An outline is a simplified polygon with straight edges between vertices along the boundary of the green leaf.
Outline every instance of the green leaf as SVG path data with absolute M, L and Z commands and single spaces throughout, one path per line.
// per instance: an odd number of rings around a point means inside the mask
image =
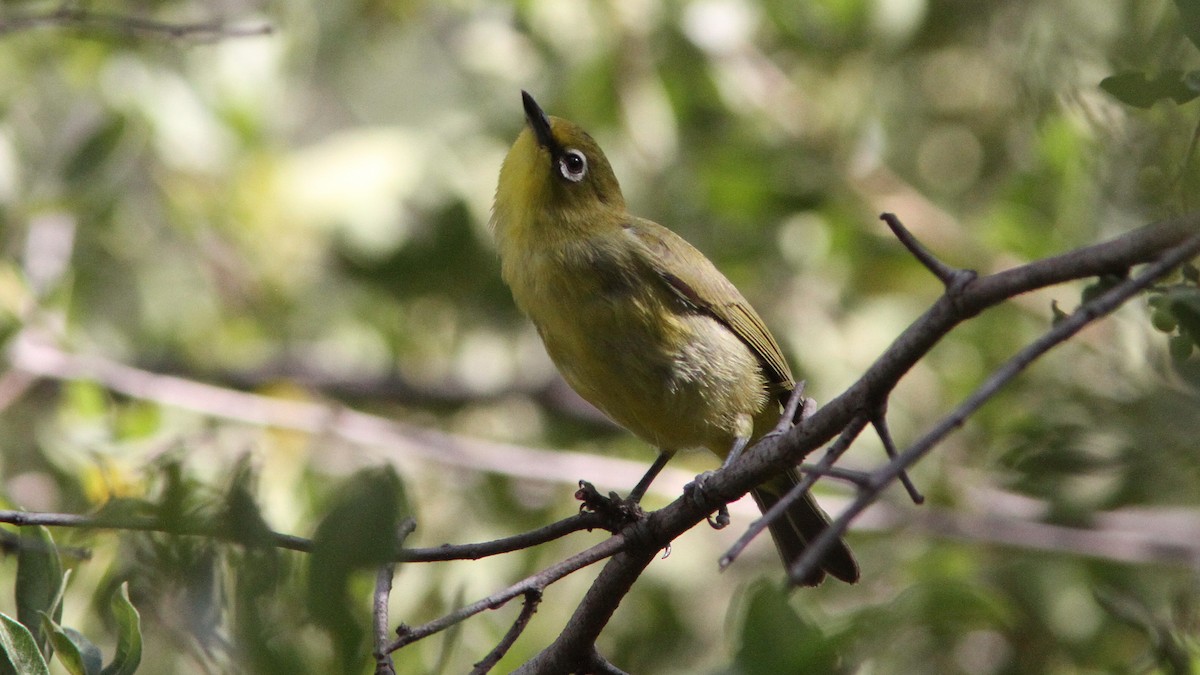
M 49 675 L 49 668 L 31 632 L 21 623 L 5 614 L 0 614 L 0 648 L 4 658 L 0 659 L 0 675 Z
M 58 659 L 71 675 L 100 675 L 103 666 L 101 650 L 86 637 L 74 629 L 60 626 L 43 613 L 43 628 L 47 633 L 57 653 Z
M 1182 70 L 1167 70 L 1152 78 L 1148 78 L 1146 74 L 1141 72 L 1127 72 L 1109 76 L 1100 82 L 1100 86 L 1103 90 L 1124 103 L 1139 108 L 1150 108 L 1159 100 L 1170 99 L 1179 105 L 1197 98 L 1200 94 L 1190 86 Z
M 1200 289 L 1173 289 L 1168 295 L 1170 299 L 1170 311 L 1179 324 L 1182 330 L 1187 332 L 1193 339 L 1200 340 Z
M 1181 362 L 1187 360 L 1191 355 L 1195 345 L 1192 339 L 1187 335 L 1176 335 L 1169 338 L 1168 343 L 1169 353 L 1173 360 L 1177 362 Z
M 402 481 L 391 467 L 360 471 L 349 479 L 335 497 L 331 507 L 317 528 L 313 538 L 313 551 L 309 558 L 308 607 L 315 621 L 327 630 L 337 645 L 342 659 L 349 659 L 360 653 L 366 628 L 361 620 L 368 614 L 350 594 L 351 574 L 360 570 L 369 569 L 394 559 L 400 546 L 397 536 L 403 512 L 406 508 Z
M 45 613 L 55 620 L 61 620 L 62 609 L 60 601 L 64 578 L 61 561 L 49 530 L 42 526 L 21 527 L 15 590 L 18 620 L 29 630 L 33 638 L 48 659 L 50 654 L 46 649 L 49 640 L 42 630 L 41 614 Z
M 741 644 L 735 658 L 738 672 L 747 675 L 765 675 L 781 673 L 839 673 L 839 659 L 835 646 L 816 625 L 800 616 L 789 602 L 789 594 L 772 584 L 760 583 L 751 589 L 740 640 Z
M 272 530 L 263 517 L 260 509 L 253 495 L 254 474 L 247 459 L 243 457 L 236 467 L 230 488 L 225 498 L 225 507 L 222 517 L 223 528 L 232 540 L 248 547 L 268 548 L 272 542 Z
M 114 116 L 103 123 L 79 146 L 64 168 L 63 175 L 70 181 L 80 181 L 91 177 L 113 154 L 121 140 L 125 130 L 125 118 L 118 116 Z
M 1198 48 L 1200 48 L 1200 0 L 1175 0 L 1175 3 L 1180 13 L 1181 23 L 1181 28 L 1185 36 Z
M 113 660 L 101 671 L 102 675 L 130 675 L 135 672 L 140 662 L 142 650 L 142 638 L 140 628 L 140 615 L 130 601 L 128 594 L 128 582 L 124 582 L 113 596 L 112 603 L 112 611 L 118 627 L 118 644 Z

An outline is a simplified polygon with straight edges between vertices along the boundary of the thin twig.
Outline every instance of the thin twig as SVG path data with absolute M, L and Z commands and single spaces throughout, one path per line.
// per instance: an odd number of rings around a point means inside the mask
M 430 622 L 416 627 L 401 625 L 397 630 L 397 639 L 386 646 L 386 652 L 392 652 L 412 643 L 446 629 L 486 610 L 498 609 L 514 598 L 533 590 L 542 591 L 551 584 L 576 571 L 618 553 L 626 546 L 624 535 L 617 534 L 583 551 L 522 580 L 500 591 Z
M 590 530 L 601 526 L 603 517 L 592 513 L 580 513 L 535 530 L 487 542 L 420 548 L 404 548 L 397 553 L 395 562 L 438 562 L 456 560 L 473 560 L 532 547 L 581 530 Z M 128 517 L 116 518 L 75 514 L 0 510 L 0 522 L 19 526 L 36 525 L 88 529 L 118 529 L 136 531 L 158 532 L 177 535 L 210 537 L 225 541 L 236 541 L 228 529 L 210 524 L 173 522 L 168 524 L 151 517 Z M 272 531 L 270 535 L 270 544 L 275 547 L 305 553 L 312 552 L 313 544 L 310 539 Z
M 536 481 L 573 482 L 583 475 L 604 489 L 625 489 L 644 475 L 646 463 L 565 450 L 545 450 L 467 437 L 349 409 L 338 403 L 285 399 L 246 392 L 137 368 L 100 356 L 71 353 L 50 343 L 49 338 L 26 329 L 11 340 L 6 354 L 12 368 L 38 377 L 64 381 L 94 381 L 109 390 L 127 396 L 228 421 L 296 431 L 331 438 L 380 451 L 389 458 L 402 457 Z M 660 494 L 674 498 L 683 486 L 694 478 L 694 473 L 667 466 L 650 489 Z
M 812 471 L 807 471 L 798 484 L 791 489 L 757 519 L 750 524 L 747 529 L 719 560 L 718 567 L 722 571 L 732 564 L 753 539 L 786 513 L 788 509 L 808 491 L 820 476 L 820 472 L 831 469 L 835 461 L 849 448 L 853 441 L 867 424 L 867 418 L 859 415 L 846 427 Z
M 454 545 L 448 544 L 436 547 L 403 549 L 399 554 L 398 562 L 435 562 L 457 560 L 472 560 L 529 548 L 557 539 L 569 534 L 583 530 L 591 530 L 603 527 L 604 517 L 599 513 L 583 512 L 535 530 L 487 542 Z
M 814 474 L 820 477 L 827 477 L 847 482 L 860 487 L 864 487 L 869 484 L 871 480 L 871 476 L 868 472 L 841 468 L 836 466 L 822 467 L 818 465 L 804 463 L 799 466 L 799 472 L 806 474 Z
M 886 404 L 880 406 L 875 415 L 872 416 L 871 422 L 885 448 L 885 452 L 890 459 L 894 460 L 898 453 L 887 423 L 886 414 Z M 911 480 L 906 470 L 899 475 L 899 479 L 914 503 L 919 505 L 924 503 L 925 497 L 918 490 Z
M 389 630 L 388 607 L 395 573 L 396 563 L 390 562 L 380 566 L 377 572 L 373 601 L 372 619 L 376 661 L 376 675 L 395 675 L 395 668 L 390 653 L 383 651 L 389 641 Z M 410 517 L 403 520 L 397 530 L 395 540 L 397 549 L 402 548 L 405 540 L 416 528 L 416 520 Z
M 472 671 L 472 675 L 483 675 L 489 672 L 509 650 L 526 627 L 534 614 L 542 598 L 542 590 L 532 589 L 525 593 L 522 608 L 517 618 L 496 647 L 483 659 L 475 664 Z
M 26 30 L 51 27 L 84 29 L 93 28 L 128 36 L 144 36 L 174 38 L 197 37 L 208 40 L 269 35 L 274 32 L 273 25 L 266 23 L 247 26 L 232 26 L 220 21 L 189 23 L 173 23 L 138 17 L 100 12 L 70 7 L 62 7 L 53 11 L 41 14 L 19 15 L 0 18 L 0 35 Z
M 805 578 L 819 563 L 825 553 L 847 530 L 851 521 L 877 499 L 890 483 L 961 425 L 986 402 L 1039 357 L 1070 338 L 1092 322 L 1109 314 L 1130 298 L 1172 271 L 1179 265 L 1200 253 L 1200 235 L 1196 233 L 1162 255 L 1157 262 L 1149 264 L 1140 274 L 1121 283 L 1082 306 L 1006 362 L 953 411 L 925 435 L 892 461 L 875 472 L 875 478 L 871 487 L 862 490 L 856 498 L 809 546 L 789 571 L 789 578 L 795 583 Z
M 901 222 L 893 213 L 884 213 L 880 217 L 889 227 L 897 238 L 910 252 L 919 261 L 949 289 L 958 286 L 975 277 L 975 273 L 970 271 L 957 269 L 945 264 L 923 245 Z
M 376 675 L 395 675 L 395 670 L 390 653 L 385 652 L 384 648 L 389 641 L 389 633 L 388 607 L 395 569 L 395 563 L 388 563 L 381 566 L 377 572 L 373 601 L 373 633 L 375 637 Z

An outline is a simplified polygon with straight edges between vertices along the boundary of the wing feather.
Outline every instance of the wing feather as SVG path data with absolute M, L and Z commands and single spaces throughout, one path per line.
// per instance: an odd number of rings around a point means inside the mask
M 665 227 L 644 219 L 635 219 L 624 226 L 627 234 L 642 244 L 645 259 L 669 289 L 688 305 L 712 317 L 730 329 L 758 358 L 773 389 L 784 402 L 794 385 L 794 379 L 779 345 L 758 314 L 735 286 L 705 257 L 681 237 Z

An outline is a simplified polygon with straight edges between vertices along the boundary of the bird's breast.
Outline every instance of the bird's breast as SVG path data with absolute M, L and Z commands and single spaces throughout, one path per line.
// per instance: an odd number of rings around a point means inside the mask
M 518 303 L 534 322 L 553 361 L 565 379 L 578 393 L 635 434 L 659 448 L 671 450 L 702 446 L 722 452 L 747 422 L 766 406 L 766 383 L 760 365 L 749 348 L 723 324 L 679 300 L 653 272 L 642 269 L 635 261 L 604 253 L 603 247 L 589 246 L 583 254 L 561 251 L 534 253 L 524 258 L 519 273 L 512 267 L 506 274 Z

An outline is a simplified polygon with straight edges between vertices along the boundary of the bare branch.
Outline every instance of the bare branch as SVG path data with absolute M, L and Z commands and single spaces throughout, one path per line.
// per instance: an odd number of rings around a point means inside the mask
M 952 268 L 940 260 L 921 243 L 901 222 L 893 213 L 884 213 L 880 217 L 889 227 L 901 243 L 909 250 L 911 254 L 936 276 L 948 288 L 968 282 L 976 276 L 974 272 Z
M 860 416 L 849 423 L 835 442 L 812 470 L 807 471 L 799 483 L 783 496 L 756 520 L 751 523 L 747 529 L 719 560 L 718 564 L 720 571 L 732 564 L 749 543 L 771 524 L 783 516 L 789 508 L 807 492 L 824 472 L 830 470 L 839 457 L 846 451 L 868 423 L 866 416 Z
M 602 527 L 604 519 L 600 514 L 580 513 L 536 530 L 487 542 L 420 548 L 404 548 L 399 551 L 394 562 L 438 562 L 456 560 L 472 560 L 528 548 L 548 542 L 574 532 Z M 234 541 L 229 529 L 206 522 L 184 523 L 174 522 L 167 524 L 154 517 L 124 517 L 118 518 L 73 514 L 0 510 L 0 522 L 20 526 L 37 525 L 86 529 L 117 529 L 133 531 L 159 532 L 167 534 L 208 537 L 224 541 Z M 274 547 L 306 553 L 312 552 L 313 544 L 310 539 L 272 531 L 270 544 Z
M 472 560 L 528 548 L 548 542 L 574 532 L 599 528 L 603 527 L 605 518 L 600 514 L 589 512 L 583 512 L 538 529 L 524 533 L 487 542 L 455 545 L 448 544 L 436 547 L 406 549 L 400 552 L 397 562 L 434 562 L 456 560 Z
M 193 23 L 171 23 L 140 17 L 129 16 L 64 6 L 48 13 L 21 15 L 10 15 L 0 18 L 0 36 L 16 32 L 44 28 L 67 28 L 81 30 L 98 30 L 133 37 L 155 37 L 171 39 L 188 38 L 209 41 L 223 39 L 269 35 L 274 32 L 273 25 L 266 23 L 247 25 L 231 25 L 219 20 Z
M 372 619 L 375 642 L 376 667 L 375 671 L 376 675 L 395 675 L 395 669 L 390 654 L 382 650 L 389 641 L 390 626 L 388 615 L 388 605 L 392 588 L 395 569 L 395 563 L 389 563 L 381 566 L 377 572 L 373 601 L 373 608 Z
M 1173 256 L 1200 246 L 1200 214 L 1190 214 L 1184 218 L 1152 224 L 1112 240 L 947 288 L 947 293 L 900 336 L 854 385 L 799 425 L 780 436 L 770 436 L 748 450 L 740 462 L 711 473 L 706 483 L 706 492 L 715 498 L 734 500 L 779 471 L 793 465 L 856 420 L 865 424 L 873 407 L 885 399 L 903 375 L 958 323 L 1005 299 L 1046 285 L 1128 269 L 1133 265 L 1154 261 L 1166 250 L 1188 242 L 1185 248 L 1176 248 Z M 570 672 L 588 663 L 594 651 L 595 639 L 653 555 L 648 546 L 623 551 L 608 562 L 558 638 L 517 672 L 526 673 Z M 682 497 L 638 523 L 651 544 L 665 545 L 708 515 L 690 499 Z M 854 503 L 859 509 L 835 521 L 817 540 L 829 541 L 843 533 L 850 520 L 866 507 L 865 490 Z M 893 461 L 886 476 L 876 475 L 877 483 L 893 481 L 908 464 Z M 810 545 L 804 557 L 811 564 L 820 557 L 822 550 Z M 1124 295 L 1112 307 L 1129 298 Z M 915 451 L 911 447 L 900 459 Z M 815 478 L 809 474 L 802 482 Z
M 850 522 L 869 505 L 904 471 L 927 453 L 1033 362 L 1054 347 L 1060 345 L 1092 322 L 1109 314 L 1130 298 L 1172 271 L 1181 264 L 1200 253 L 1200 234 L 1194 234 L 1170 250 L 1136 276 L 1121 283 L 1084 305 L 1013 357 L 994 373 L 949 415 L 893 461 L 876 471 L 872 485 L 862 490 L 852 504 L 807 548 L 802 556 L 789 570 L 789 576 L 794 582 L 803 579 L 819 562 L 824 553 L 848 528 Z
M 888 426 L 886 416 L 886 406 L 882 404 L 872 417 L 871 422 L 884 446 L 887 456 L 891 459 L 895 459 L 898 452 Z M 918 505 L 924 503 L 925 498 L 914 485 L 906 472 L 902 472 L 898 477 L 914 503 Z
M 389 641 L 389 631 L 388 608 L 396 564 L 388 563 L 381 566 L 377 572 L 373 601 L 372 621 L 376 659 L 376 675 L 395 675 L 395 668 L 389 652 L 383 651 Z M 416 527 L 416 521 L 410 517 L 404 519 L 399 526 L 395 535 L 397 548 L 403 548 L 403 543 Z
M 500 642 L 485 658 L 475 664 L 471 673 L 481 675 L 489 672 L 509 650 L 515 641 L 525 629 L 536 610 L 542 598 L 542 592 L 537 589 L 526 591 L 522 608 L 517 618 Z
M 524 579 L 509 587 L 433 621 L 417 627 L 400 626 L 397 630 L 397 639 L 386 646 L 385 651 L 390 653 L 416 641 L 437 633 L 486 610 L 499 608 L 514 598 L 532 591 L 543 591 L 547 586 L 572 573 L 621 551 L 626 545 L 625 536 L 617 534 L 584 551 Z
M 27 329 L 14 338 L 7 353 L 11 368 L 41 378 L 68 381 L 91 380 L 116 393 L 230 421 L 297 431 L 339 439 L 357 445 L 382 449 L 391 457 L 409 458 L 532 480 L 573 482 L 584 476 L 603 489 L 626 489 L 644 475 L 645 463 L 564 450 L 544 450 L 454 435 L 433 429 L 348 409 L 338 403 L 289 400 L 245 392 L 140 369 L 98 356 L 75 354 L 51 345 L 47 339 Z M 658 494 L 675 497 L 694 475 L 668 466 L 650 488 Z

